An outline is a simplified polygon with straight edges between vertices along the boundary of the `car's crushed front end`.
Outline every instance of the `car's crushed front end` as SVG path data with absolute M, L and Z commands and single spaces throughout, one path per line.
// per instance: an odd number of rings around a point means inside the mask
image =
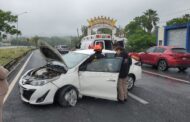
M 21 78 L 19 82 L 21 99 L 26 102 L 30 103 L 31 104 L 48 104 L 53 103 L 55 94 L 58 89 L 58 87 L 52 82 L 55 82 L 60 79 L 61 75 L 67 73 L 68 69 L 64 62 L 62 57 L 59 53 L 58 51 L 47 45 L 42 44 L 40 47 L 40 51 L 44 57 L 46 59 L 47 63 L 45 66 L 35 69 L 30 70 L 24 74 Z
M 52 64 L 48 64 L 42 67 L 36 69 L 30 70 L 24 74 L 21 78 L 19 82 L 21 99 L 26 102 L 30 103 L 31 104 L 49 104 L 54 102 L 52 101 L 54 101 L 52 96 L 54 96 L 58 88 L 53 82 L 59 79 L 61 75 L 61 74 L 67 72 L 62 67 L 57 64 L 57 62 L 53 62 Z

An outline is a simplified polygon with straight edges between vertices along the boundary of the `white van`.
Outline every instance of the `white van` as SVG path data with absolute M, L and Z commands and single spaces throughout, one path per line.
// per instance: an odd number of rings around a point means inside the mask
M 104 49 L 109 50 L 113 50 L 113 44 L 112 40 L 111 35 L 107 34 L 96 34 L 94 35 L 90 35 L 82 38 L 80 46 L 80 49 L 91 49 L 95 46 L 93 45 L 101 44 L 103 48 Z

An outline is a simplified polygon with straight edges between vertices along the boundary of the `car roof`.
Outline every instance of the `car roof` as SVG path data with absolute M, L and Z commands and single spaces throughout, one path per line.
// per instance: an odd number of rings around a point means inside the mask
M 95 53 L 96 52 L 92 49 L 87 49 L 85 50 L 77 50 L 73 52 L 75 52 L 84 54 L 91 55 Z M 103 48 L 102 53 L 115 53 L 115 51 L 111 50 L 104 50 Z

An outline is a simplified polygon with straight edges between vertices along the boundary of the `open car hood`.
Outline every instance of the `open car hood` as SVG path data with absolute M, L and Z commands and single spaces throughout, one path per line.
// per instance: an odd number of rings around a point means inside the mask
M 40 44 L 40 51 L 41 53 L 44 57 L 48 63 L 54 61 L 60 62 L 60 63 L 64 64 L 64 67 L 66 71 L 68 71 L 68 67 L 67 67 L 66 63 L 65 63 L 63 58 L 59 52 L 49 45 L 47 44 Z

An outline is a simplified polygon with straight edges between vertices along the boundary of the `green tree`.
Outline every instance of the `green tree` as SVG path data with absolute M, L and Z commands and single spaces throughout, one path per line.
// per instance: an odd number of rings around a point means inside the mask
M 156 11 L 151 9 L 147 9 L 149 10 L 146 10 L 142 16 L 135 17 L 129 24 L 125 26 L 125 29 L 124 29 L 127 35 L 128 36 L 132 34 L 137 30 L 143 30 L 151 34 L 153 32 L 153 28 L 156 28 L 157 26 L 157 22 L 158 24 L 159 19 L 158 15 Z
M 116 27 L 116 34 L 114 34 L 118 37 L 123 37 L 124 36 L 125 38 L 126 34 L 126 33 L 124 29 L 124 27 L 123 29 L 120 25 L 117 29 Z
M 127 39 L 130 35 L 134 34 L 137 30 L 143 30 L 141 26 L 140 27 L 139 23 L 133 20 L 134 21 L 132 21 L 127 25 L 126 25 L 124 30 L 126 34 Z
M 148 9 L 148 10 L 144 12 L 142 16 L 135 17 L 127 26 L 126 24 L 124 31 L 125 29 L 127 40 L 128 38 L 127 47 L 129 50 L 130 51 L 142 51 L 151 46 L 155 45 L 156 43 L 156 32 L 157 26 L 156 26 L 159 20 L 159 19 L 158 15 L 156 11 L 151 9 Z
M 150 9 L 147 10 L 143 13 L 145 14 L 141 16 L 142 20 L 142 23 L 145 28 L 146 28 L 148 33 L 151 33 L 153 29 L 157 24 L 159 20 L 159 18 L 157 12 L 157 11 Z
M 185 15 L 179 18 L 175 18 L 171 20 L 170 20 L 166 23 L 168 26 L 171 25 L 182 24 L 189 23 L 190 21 L 190 14 L 185 14 Z
M 127 49 L 132 52 L 139 52 L 143 51 L 152 46 L 156 45 L 156 35 L 150 34 L 146 32 L 143 30 L 137 30 L 136 32 L 128 37 L 127 45 Z
M 82 27 L 81 25 L 82 36 L 87 36 L 88 27 L 83 25 Z
M 17 30 L 14 24 L 15 23 L 17 22 L 17 16 L 13 15 L 12 14 L 12 13 L 8 11 L 9 12 L 6 12 L 0 9 L 0 40 L 7 37 L 7 34 L 13 35 L 17 34 L 21 34 L 21 31 Z
M 29 38 L 28 37 L 27 42 L 31 43 L 33 45 L 37 48 L 38 47 L 38 43 L 40 39 L 41 38 L 37 36 L 33 36 L 35 37 Z

